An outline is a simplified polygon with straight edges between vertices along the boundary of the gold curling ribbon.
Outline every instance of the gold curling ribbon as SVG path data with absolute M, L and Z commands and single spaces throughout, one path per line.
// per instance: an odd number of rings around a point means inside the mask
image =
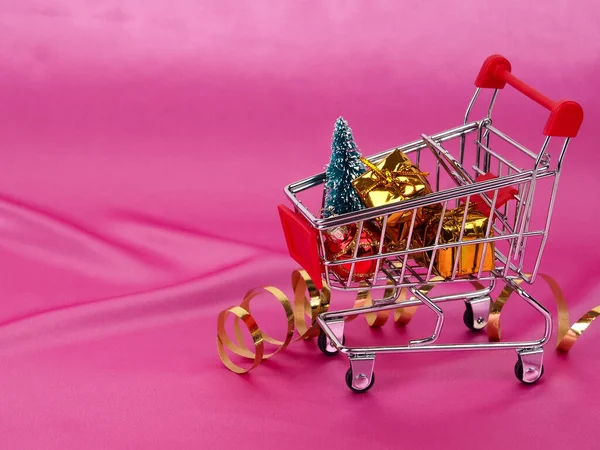
M 364 316 L 368 325 L 373 328 L 378 328 L 384 326 L 390 315 L 391 309 L 381 311 L 365 313 Z M 399 308 L 394 310 L 394 322 L 400 326 L 406 326 L 411 320 L 418 308 L 418 305 Z M 373 305 L 373 301 L 371 291 L 367 290 L 363 291 L 359 291 L 355 302 L 353 308 L 369 307 Z M 401 288 L 399 295 L 395 303 L 406 301 L 408 297 L 407 294 L 410 291 L 406 288 Z M 421 287 L 420 292 L 426 295 L 435 285 L 429 284 Z M 393 291 L 398 288 L 390 287 L 384 291 L 384 297 L 392 296 Z M 358 315 L 346 317 L 346 322 L 354 320 Z M 431 281 L 437 281 L 444 279 L 438 276 L 434 276 Z M 403 267 L 401 262 L 392 263 L 397 267 Z M 368 286 L 364 282 L 363 286 Z
M 418 308 L 418 305 L 407 307 L 399 308 L 394 311 L 394 317 L 395 323 L 401 326 L 406 326 L 412 319 Z M 425 285 L 420 288 L 419 291 L 426 295 L 431 291 L 435 285 L 429 284 L 430 285 Z M 398 299 L 398 302 L 406 301 L 407 297 L 408 289 L 403 288 Z M 431 280 L 436 281 L 444 278 L 439 277 L 435 277 Z
M 319 314 L 328 310 L 330 299 L 330 290 L 325 284 L 321 290 L 317 289 L 314 283 L 306 271 L 302 270 L 292 271 L 292 287 L 294 291 L 294 303 L 293 308 L 288 298 L 280 289 L 270 286 L 252 289 L 246 293 L 240 305 L 226 309 L 219 314 L 217 320 L 217 349 L 221 360 L 228 369 L 238 374 L 244 374 L 257 367 L 262 361 L 270 358 L 286 348 L 291 342 L 296 329 L 300 336 L 295 340 L 308 339 L 319 334 L 319 329 L 316 319 Z M 270 336 L 260 329 L 250 311 L 250 304 L 253 299 L 266 291 L 279 301 L 285 311 L 287 320 L 287 330 L 285 339 L 281 341 Z M 236 365 L 229 356 L 226 349 L 232 353 L 245 358 L 253 360 L 250 366 L 246 368 Z M 248 348 L 244 341 L 240 322 L 244 324 L 250 333 L 253 341 L 253 349 Z M 226 320 L 230 314 L 234 316 L 233 328 L 234 339 L 230 338 L 225 329 Z M 272 344 L 278 347 L 271 353 L 265 355 L 264 342 Z M 310 326 L 306 323 L 310 319 Z
M 394 322 L 400 326 L 406 326 L 411 320 L 419 306 L 408 306 L 406 307 L 398 308 L 394 310 Z M 378 328 L 383 326 L 387 321 L 391 313 L 390 309 L 381 311 L 365 313 L 364 316 L 369 326 L 373 328 Z M 358 293 L 357 298 L 354 304 L 353 308 L 369 307 L 373 305 L 373 301 L 370 290 L 365 290 Z M 405 288 L 401 288 L 396 304 L 407 300 L 409 291 Z M 420 292 L 426 295 L 434 286 L 433 284 L 421 286 Z M 391 287 L 385 291 L 384 296 L 391 295 L 394 288 Z M 354 320 L 358 315 L 347 317 L 346 322 Z M 434 281 L 438 279 L 443 279 L 440 277 L 434 277 Z
M 557 348 L 559 352 L 567 353 L 579 337 L 600 314 L 600 305 L 599 305 L 589 311 L 578 319 L 567 331 L 558 344 Z
M 570 327 L 568 307 L 564 293 L 555 279 L 549 275 L 540 273 L 539 276 L 546 281 L 552 292 L 557 306 L 558 323 L 557 338 L 557 343 L 556 347 L 558 351 L 565 353 L 569 351 L 579 337 L 600 314 L 600 305 L 590 310 L 582 316 Z M 506 285 L 495 300 L 491 299 L 490 311 L 487 324 L 488 338 L 491 341 L 500 341 L 501 337 L 500 316 L 505 304 L 514 291 L 512 286 Z M 419 306 L 412 307 L 403 308 L 395 310 L 395 322 L 401 325 L 406 325 L 410 320 Z M 426 293 L 430 291 L 434 286 L 432 285 L 426 285 L 421 288 L 421 292 Z M 481 283 L 474 281 L 470 283 L 477 289 L 483 289 L 484 287 Z M 398 300 L 400 302 L 405 300 L 407 291 L 403 289 Z M 516 284 L 521 284 L 521 279 L 514 280 Z
M 370 327 L 375 328 L 379 328 L 386 324 L 389 317 L 391 310 L 382 310 L 384 311 L 370 312 L 364 314 L 365 319 Z M 356 301 L 353 306 L 354 309 L 364 307 L 368 307 L 373 306 L 373 300 L 370 289 L 358 292 Z M 394 292 L 395 288 L 391 287 L 384 291 L 384 296 L 391 296 Z M 352 316 L 348 316 L 345 320 L 346 322 L 350 322 L 358 317 L 358 315 L 354 315 Z
M 556 346 L 558 351 L 565 353 L 569 351 L 579 337 L 600 314 L 600 305 L 590 310 L 582 316 L 571 326 L 568 326 L 570 322 L 568 308 L 564 294 L 559 285 L 553 277 L 545 274 L 538 274 L 546 282 L 552 291 L 556 302 L 558 319 L 557 342 Z M 488 337 L 490 341 L 499 341 L 501 337 L 500 319 L 500 315 L 506 302 L 514 290 L 510 286 L 506 286 L 500 293 L 495 302 L 492 303 L 488 320 Z M 516 284 L 520 284 L 523 280 L 515 280 Z
M 318 315 L 328 310 L 331 296 L 330 291 L 324 280 L 322 290 L 317 289 L 313 281 L 305 270 L 295 270 L 292 274 L 292 287 L 294 291 L 294 311 L 295 325 L 300 335 L 299 339 L 309 339 L 319 334 L 319 328 L 316 321 Z M 310 319 L 310 325 L 307 325 L 306 318 Z M 309 299 L 306 298 L 305 291 L 309 293 Z
M 329 288 L 324 284 L 322 290 L 318 289 L 305 270 L 295 270 L 292 274 L 292 287 L 294 291 L 294 302 L 293 307 L 285 294 L 276 287 L 268 286 L 249 290 L 241 304 L 222 311 L 217 318 L 217 347 L 220 358 L 226 367 L 235 373 L 243 374 L 257 367 L 262 361 L 270 358 L 284 349 L 292 342 L 317 336 L 320 330 L 315 320 L 319 314 L 328 310 L 331 296 Z M 558 325 L 557 350 L 565 353 L 569 351 L 580 336 L 600 314 L 600 305 L 590 310 L 570 326 L 567 303 L 563 291 L 555 280 L 547 274 L 538 274 L 546 282 L 552 291 L 557 305 Z M 250 302 L 265 291 L 269 293 L 277 299 L 285 310 L 287 321 L 286 337 L 283 341 L 273 338 L 262 331 L 250 313 Z M 507 285 L 491 303 L 488 321 L 488 340 L 493 341 L 501 341 L 500 317 L 504 306 L 514 290 Z M 417 311 L 418 305 L 394 309 L 394 323 L 403 326 L 407 325 Z M 383 327 L 389 318 L 391 309 L 363 314 L 369 326 L 375 328 Z M 370 290 L 359 291 L 353 308 L 367 307 L 374 305 Z M 253 360 L 248 369 L 234 364 L 225 349 L 239 356 Z M 250 350 L 244 342 L 240 322 L 244 324 L 251 335 L 254 348 Z M 234 340 L 230 338 L 225 329 L 225 322 L 229 315 L 234 315 Z M 408 289 L 402 288 L 397 301 L 399 303 L 408 300 Z M 273 352 L 265 355 L 264 342 L 277 346 Z M 430 284 L 421 287 L 420 291 L 425 294 L 429 293 L 436 285 Z M 470 283 L 479 290 L 484 287 L 481 283 L 474 281 Z M 385 290 L 385 296 L 391 295 L 395 288 L 391 287 Z M 299 332 L 299 337 L 292 341 L 295 330 Z M 357 315 L 346 318 L 347 322 L 355 319 Z M 519 285 L 522 280 L 515 280 Z M 435 276 L 434 281 L 441 278 Z

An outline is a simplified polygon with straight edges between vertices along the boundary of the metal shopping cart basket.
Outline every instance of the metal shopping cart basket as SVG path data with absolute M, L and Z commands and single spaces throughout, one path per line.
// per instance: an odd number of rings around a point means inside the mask
M 367 158 L 374 165 L 395 150 L 400 150 L 420 168 L 430 170 L 434 192 L 417 198 L 327 218 L 312 213 L 300 197 L 307 191 L 324 188 L 325 172 L 286 186 L 285 191 L 294 208 L 280 205 L 279 210 L 290 254 L 312 277 L 318 288 L 322 287 L 322 276 L 331 289 L 346 291 L 368 291 L 382 295 L 365 307 L 321 313 L 317 320 L 320 327 L 319 346 L 325 354 L 344 353 L 351 363 L 345 377 L 348 387 L 356 392 L 366 392 L 374 383 L 374 362 L 376 354 L 418 351 L 516 349 L 518 358 L 515 368 L 516 375 L 524 383 L 535 383 L 543 374 L 543 348 L 552 334 L 552 315 L 522 287 L 535 281 L 549 229 L 563 161 L 570 139 L 576 136 L 583 119 L 582 106 L 572 101 L 552 101 L 514 76 L 509 62 L 503 56 L 493 55 L 486 59 L 475 81 L 476 90 L 468 106 L 462 125 L 431 136 L 421 135 L 421 139 Z M 465 303 L 464 323 L 474 331 L 486 327 L 491 302 L 490 295 L 498 280 L 511 288 L 526 302 L 542 315 L 545 321 L 544 335 L 535 341 L 436 344 L 444 322 L 444 312 L 440 306 L 442 302 L 462 299 Z M 432 335 L 401 346 L 351 347 L 345 345 L 344 324 L 349 316 L 408 307 L 424 304 L 435 313 L 437 319 Z M 508 84 L 550 111 L 539 152 L 532 151 L 492 124 L 492 112 L 498 93 Z M 418 209 L 434 205 L 442 208 L 441 218 L 455 205 L 471 205 L 476 198 L 488 216 L 485 234 L 473 240 L 465 240 L 466 207 L 457 241 L 441 243 L 440 234 L 442 219 L 434 240 L 425 246 L 413 246 L 411 237 L 415 232 L 415 217 Z M 352 257 L 341 260 L 325 252 L 324 235 L 336 227 L 354 225 L 361 232 L 368 222 L 375 220 L 381 225 L 380 247 L 373 255 L 359 256 L 357 244 Z M 391 214 L 412 211 L 406 247 L 395 252 L 384 248 L 386 225 Z M 493 253 L 492 267 L 484 269 L 483 265 L 466 277 L 457 272 L 459 251 L 466 245 L 479 245 L 483 249 L 480 261 L 484 260 L 486 251 Z M 454 248 L 454 268 L 442 277 L 434 269 L 435 254 Z M 468 121 L 483 92 L 491 97 L 485 117 L 475 121 Z M 428 288 L 439 284 L 470 287 L 457 292 L 435 297 L 428 294 Z M 368 260 L 376 262 L 374 273 L 367 279 L 355 280 L 356 265 Z M 551 137 L 563 138 L 555 156 L 551 156 Z M 415 264 L 415 255 L 428 252 L 430 264 Z M 349 277 L 340 277 L 335 268 L 341 264 L 349 268 Z M 407 300 L 398 301 L 400 290 L 405 288 L 413 295 Z M 472 283 L 477 281 L 480 288 L 473 290 Z M 506 201 L 506 193 L 511 192 L 511 201 Z

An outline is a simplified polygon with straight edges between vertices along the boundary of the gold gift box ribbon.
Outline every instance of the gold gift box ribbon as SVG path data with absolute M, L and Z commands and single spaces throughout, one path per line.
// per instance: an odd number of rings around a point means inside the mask
M 263 360 L 268 359 L 285 349 L 292 342 L 314 338 L 320 333 L 316 320 L 318 315 L 328 310 L 330 302 L 330 289 L 324 284 L 323 290 L 318 290 L 312 280 L 304 270 L 295 270 L 292 274 L 292 288 L 294 292 L 294 302 L 293 307 L 287 296 L 279 289 L 273 286 L 266 286 L 248 291 L 240 305 L 228 308 L 219 314 L 217 320 L 217 348 L 220 359 L 227 368 L 235 373 L 242 374 L 258 367 Z M 558 312 L 558 324 L 557 351 L 567 353 L 579 338 L 600 314 L 600 305 L 590 310 L 576 321 L 573 325 L 569 327 L 569 314 L 565 296 L 557 282 L 549 275 L 539 274 L 540 278 L 546 281 L 554 296 Z M 252 316 L 249 303 L 263 292 L 268 292 L 279 301 L 286 313 L 287 331 L 284 340 L 278 340 L 266 334 L 259 326 Z M 513 288 L 506 286 L 491 304 L 487 328 L 489 341 L 499 341 L 501 336 L 500 319 L 502 309 L 513 292 Z M 408 324 L 419 307 L 417 306 L 394 309 L 394 323 L 403 326 Z M 391 310 L 363 314 L 369 326 L 375 328 L 383 326 L 388 321 Z M 360 291 L 353 307 L 357 308 L 373 305 L 370 291 Z M 238 356 L 252 360 L 251 366 L 244 368 L 233 363 L 226 350 Z M 234 338 L 230 338 L 226 330 L 225 323 L 229 314 L 234 316 L 233 330 Z M 251 332 L 252 346 L 248 346 L 244 341 L 240 322 Z M 402 288 L 397 303 L 409 300 L 409 290 Z M 265 354 L 265 342 L 277 347 L 272 353 Z M 426 295 L 436 286 L 429 284 L 419 290 Z M 473 280 L 472 285 L 480 290 L 483 286 L 478 282 Z M 357 316 L 349 316 L 346 321 L 354 320 Z M 296 330 L 299 336 L 292 340 Z M 443 279 L 438 277 L 435 281 Z
M 364 176 L 364 180 L 369 180 L 365 188 L 359 190 L 363 195 L 367 195 L 375 189 L 381 189 L 382 187 L 386 190 L 391 189 L 395 190 L 396 195 L 405 199 L 411 197 L 414 192 L 419 192 L 423 190 L 420 183 L 416 184 L 410 181 L 410 178 L 419 177 L 427 177 L 430 173 L 421 171 L 412 164 L 409 160 L 404 157 L 400 163 L 395 163 L 392 170 L 386 167 L 387 159 L 384 161 L 381 169 L 364 157 L 360 157 L 361 161 L 373 172 Z M 362 188 L 362 181 L 356 181 L 355 186 L 358 185 L 357 189 Z M 425 188 L 428 184 L 425 179 L 420 180 Z

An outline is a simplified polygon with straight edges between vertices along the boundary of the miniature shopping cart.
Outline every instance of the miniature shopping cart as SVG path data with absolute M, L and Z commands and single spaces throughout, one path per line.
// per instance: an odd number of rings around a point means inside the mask
M 374 361 L 377 353 L 456 350 L 516 349 L 518 358 L 515 368 L 517 379 L 528 384 L 536 382 L 543 374 L 543 347 L 549 340 L 552 330 L 552 314 L 521 287 L 535 281 L 549 229 L 563 161 L 570 139 L 576 136 L 583 119 L 582 107 L 573 101 L 552 101 L 512 75 L 510 63 L 503 56 L 493 55 L 485 61 L 475 81 L 476 89 L 467 109 L 462 125 L 434 135 L 421 135 L 421 139 L 367 158 L 374 165 L 395 150 L 403 151 L 420 169 L 429 171 L 434 192 L 417 198 L 326 218 L 311 212 L 302 197 L 307 191 L 324 188 L 325 172 L 286 186 L 285 191 L 293 206 L 293 210 L 281 205 L 279 209 L 290 255 L 310 274 L 318 288 L 322 288 L 322 277 L 331 289 L 346 291 L 371 291 L 374 299 L 369 306 L 321 313 L 317 320 L 320 327 L 319 346 L 325 354 L 344 353 L 351 363 L 345 377 L 348 387 L 355 392 L 366 392 L 374 383 Z M 444 312 L 440 306 L 442 302 L 462 299 L 465 303 L 464 322 L 471 330 L 481 330 L 486 326 L 491 304 L 490 295 L 498 280 L 513 290 L 528 304 L 541 314 L 545 321 L 545 331 L 540 339 L 515 342 L 436 344 L 444 323 Z M 377 346 L 351 347 L 345 345 L 344 324 L 347 318 L 354 315 L 410 307 L 423 304 L 433 311 L 437 318 L 432 335 L 401 346 Z M 539 152 L 532 151 L 502 131 L 491 119 L 498 92 L 508 84 L 550 111 Z M 440 237 L 441 221 L 434 242 L 424 247 L 411 246 L 418 209 L 434 205 L 442 208 L 442 217 L 453 207 L 472 204 L 474 199 L 485 205 L 488 219 L 485 234 L 474 240 L 462 239 L 466 223 L 463 217 L 458 240 L 441 244 Z M 379 248 L 373 255 L 359 256 L 357 245 L 349 259 L 337 259 L 325 251 L 324 233 L 341 226 L 356 226 L 359 236 L 366 223 L 375 220 L 382 226 Z M 384 248 L 386 225 L 391 214 L 412 211 L 406 247 L 395 252 Z M 473 273 L 463 277 L 457 273 L 459 253 L 463 245 L 483 244 L 482 249 L 493 254 L 492 268 L 484 269 L 483 264 Z M 456 248 L 453 270 L 441 277 L 434 267 L 435 254 L 449 248 Z M 356 265 L 367 260 L 377 263 L 371 277 L 355 281 Z M 440 296 L 429 296 L 430 287 L 448 283 L 460 291 Z M 476 100 L 485 95 L 491 98 L 480 120 L 468 121 L 474 109 L 485 104 Z M 415 254 L 428 251 L 430 264 L 415 264 Z M 349 277 L 341 277 L 335 267 L 343 264 L 349 268 Z M 408 300 L 398 301 L 401 289 L 409 290 Z M 552 137 L 562 138 L 554 154 L 551 150 L 557 142 L 550 143 Z M 507 191 L 511 192 L 510 201 L 505 200 Z

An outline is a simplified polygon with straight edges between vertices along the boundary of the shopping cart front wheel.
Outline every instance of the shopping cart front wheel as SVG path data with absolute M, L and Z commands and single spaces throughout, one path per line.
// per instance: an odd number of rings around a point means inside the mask
M 353 392 L 358 393 L 362 393 L 366 392 L 374 385 L 375 377 L 374 371 L 371 375 L 370 379 L 363 374 L 354 374 L 351 366 L 346 373 L 345 380 L 347 385 Z
M 518 359 L 515 365 L 514 371 L 517 378 L 518 379 L 525 384 L 534 384 L 544 375 L 543 356 L 543 349 L 541 348 L 522 349 L 517 351 Z
M 328 356 L 332 356 L 337 355 L 339 351 L 333 344 L 327 336 L 325 332 L 321 328 L 317 341 L 318 347 L 324 355 Z M 345 336 L 342 336 L 341 342 L 343 346 L 345 343 Z

